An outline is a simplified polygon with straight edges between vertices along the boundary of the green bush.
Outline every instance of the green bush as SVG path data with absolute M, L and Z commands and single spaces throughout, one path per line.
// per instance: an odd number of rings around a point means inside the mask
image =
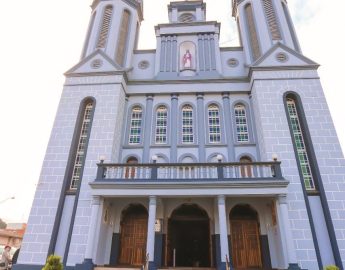
M 328 265 L 330 266 L 326 266 L 325 265 L 324 270 L 339 270 L 339 268 L 337 266 L 333 265 Z
M 41 269 L 44 270 L 63 270 L 63 265 L 61 261 L 61 257 L 59 256 L 54 255 L 50 255 L 47 260 L 46 265 Z

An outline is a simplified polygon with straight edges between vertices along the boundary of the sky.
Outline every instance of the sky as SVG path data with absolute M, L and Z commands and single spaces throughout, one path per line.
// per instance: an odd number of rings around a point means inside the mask
M 79 61 L 89 21 L 91 0 L 60 0 L 56 1 L 36 0 L 7 0 L 1 2 L 0 17 L 0 60 L 0 88 L 3 103 L 0 107 L 0 118 L 2 125 L 0 132 L 0 217 L 8 222 L 26 222 L 28 217 L 53 123 L 64 81 L 63 73 L 73 66 Z M 304 55 L 321 64 L 319 72 L 325 93 L 342 147 L 345 150 L 345 108 L 344 104 L 345 94 L 343 63 L 345 63 L 345 39 L 343 27 L 345 26 L 345 0 L 326 1 L 322 0 L 287 0 Z M 231 16 L 231 0 L 206 0 L 207 8 L 207 20 L 216 20 L 222 23 L 220 41 L 221 47 L 239 45 L 235 21 Z M 168 0 L 144 0 L 144 22 L 142 23 L 139 44 L 140 49 L 155 49 L 154 25 L 168 21 L 167 8 Z M 6 199 L 15 195 L 15 199 Z

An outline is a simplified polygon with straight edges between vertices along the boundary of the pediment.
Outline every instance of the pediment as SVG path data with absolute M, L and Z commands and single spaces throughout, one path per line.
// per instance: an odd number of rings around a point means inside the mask
M 101 50 L 97 50 L 85 58 L 80 62 L 65 73 L 65 75 L 79 74 L 102 73 L 114 72 L 119 71 L 123 71 L 124 69 L 118 65 Z
M 306 57 L 281 43 L 277 43 L 254 63 L 251 67 L 285 67 L 312 66 L 317 67 L 320 65 Z

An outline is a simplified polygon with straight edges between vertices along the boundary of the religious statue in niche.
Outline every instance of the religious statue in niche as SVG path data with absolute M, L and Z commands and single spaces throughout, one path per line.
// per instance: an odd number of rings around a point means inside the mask
M 179 46 L 179 56 L 180 76 L 194 76 L 196 69 L 196 46 L 193 42 L 189 41 L 183 41 Z
M 188 49 L 187 49 L 184 55 L 183 56 L 183 60 L 182 58 L 183 63 L 183 67 L 186 69 L 188 69 L 192 68 L 192 55 Z

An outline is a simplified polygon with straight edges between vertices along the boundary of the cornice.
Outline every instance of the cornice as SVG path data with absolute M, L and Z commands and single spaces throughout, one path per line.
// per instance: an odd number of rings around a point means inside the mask
M 178 27 L 195 26 L 214 25 L 216 27 L 220 27 L 220 23 L 216 21 L 209 21 L 205 22 L 195 21 L 197 22 L 179 23 L 171 23 L 159 24 L 155 26 L 155 30 L 159 30 L 160 28 L 167 27 Z
M 318 63 L 314 65 L 298 66 L 274 66 L 256 67 L 252 67 L 254 66 L 249 67 L 249 74 L 248 76 L 251 81 L 252 77 L 252 76 L 255 71 L 281 71 L 300 70 L 317 70 L 319 67 Z
M 204 84 L 223 83 L 246 83 L 250 82 L 249 78 L 247 77 L 225 77 L 227 78 L 211 79 L 196 79 L 190 80 L 192 79 L 180 80 L 129 80 L 128 85 L 150 85 L 179 84 L 196 84 L 200 83 Z

